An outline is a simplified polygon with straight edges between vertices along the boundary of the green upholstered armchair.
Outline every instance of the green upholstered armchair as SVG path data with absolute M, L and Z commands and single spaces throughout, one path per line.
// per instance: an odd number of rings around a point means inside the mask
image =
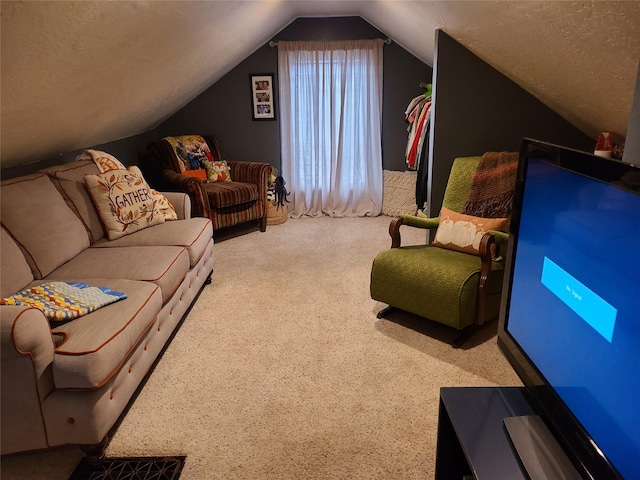
M 499 256 L 499 252 L 506 252 L 508 233 L 492 231 L 483 235 L 479 247 L 479 256 L 430 245 L 401 246 L 400 227 L 404 225 L 431 230 L 434 236 L 440 222 L 438 218 L 422 218 L 409 215 L 404 215 L 392 219 L 389 230 L 392 240 L 392 248 L 377 255 L 373 263 L 371 274 L 370 292 L 373 299 L 390 305 L 377 314 L 380 319 L 394 307 L 449 326 L 462 332 L 453 343 L 453 347 L 459 347 L 486 321 L 497 317 L 499 312 L 504 263 Z M 454 161 L 443 200 L 443 207 L 461 213 L 471 188 L 471 181 L 482 156 L 458 158 Z M 492 248 L 498 260 L 492 260 Z

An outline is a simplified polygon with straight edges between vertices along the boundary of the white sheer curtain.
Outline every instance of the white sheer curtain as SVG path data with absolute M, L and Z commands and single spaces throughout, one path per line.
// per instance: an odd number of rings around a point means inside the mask
M 383 179 L 381 143 L 383 40 L 357 40 L 322 42 L 278 42 L 278 60 L 282 163 L 282 173 L 292 204 L 290 212 L 293 217 L 327 215 L 337 217 L 375 216 L 380 214 L 382 207 Z

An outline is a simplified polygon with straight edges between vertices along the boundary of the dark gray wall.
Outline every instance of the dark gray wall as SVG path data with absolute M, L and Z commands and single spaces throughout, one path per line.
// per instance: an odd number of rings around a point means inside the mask
M 640 65 L 639 68 L 636 80 L 636 86 L 634 94 L 634 98 L 628 126 L 624 153 L 622 161 L 640 166 Z
M 171 117 L 156 128 L 159 138 L 187 134 L 213 134 L 217 137 L 223 158 L 230 160 L 247 160 L 267 162 L 273 165 L 279 165 L 280 151 L 277 100 L 277 50 L 264 45 L 231 71 Z M 250 81 L 250 74 L 274 74 L 274 97 L 276 108 L 276 121 L 252 121 L 252 111 Z
M 148 143 L 157 139 L 157 134 L 153 131 L 148 132 L 115 141 L 93 146 L 88 146 L 85 148 L 100 150 L 107 152 L 119 159 L 126 166 L 139 164 L 139 154 L 146 151 Z M 37 172 L 40 169 L 55 165 L 66 163 L 74 160 L 84 149 L 69 152 L 37 162 L 3 169 L 1 174 L 3 179 L 8 179 Z M 152 187 L 157 188 L 149 179 L 147 179 Z
M 432 125 L 429 158 L 429 206 L 431 215 L 436 216 L 440 209 L 451 166 L 455 157 L 481 155 L 488 151 L 518 151 L 522 137 L 528 137 L 591 152 L 596 141 L 583 133 L 504 75 L 482 60 L 441 30 L 437 30 L 434 63 L 434 90 L 431 125 Z
M 161 124 L 156 130 L 159 137 L 192 133 L 213 133 L 218 139 L 223 157 L 229 159 L 255 160 L 268 162 L 280 170 L 281 163 L 278 101 L 277 90 L 277 48 L 264 45 L 226 75 L 178 112 Z M 419 87 L 420 82 L 430 83 L 433 69 L 393 42 L 384 47 L 383 127 L 382 132 L 383 168 L 391 170 L 405 170 L 404 155 L 407 138 L 407 125 L 404 118 L 404 112 L 410 100 L 425 91 Z M 340 17 L 336 18 L 302 18 L 295 21 L 276 35 L 272 40 L 340 40 L 388 37 L 359 17 Z M 253 121 L 251 111 L 250 74 L 274 74 L 275 83 L 276 121 Z

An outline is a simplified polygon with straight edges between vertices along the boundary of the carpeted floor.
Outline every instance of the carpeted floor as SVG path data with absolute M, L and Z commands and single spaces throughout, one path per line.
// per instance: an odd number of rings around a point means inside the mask
M 371 263 L 377 252 L 389 248 L 388 217 L 345 219 L 320 218 L 297 220 L 216 242 L 216 268 L 211 286 L 207 286 L 150 379 L 120 425 L 106 453 L 110 456 L 187 456 L 180 479 L 188 480 L 231 479 L 433 479 L 439 387 L 446 386 L 520 385 L 518 378 L 496 346 L 495 323 L 487 325 L 464 349 L 454 350 L 449 344 L 456 333 L 403 312 L 394 313 L 385 320 L 376 319 L 376 312 L 384 306 L 370 299 L 368 290 Z M 82 456 L 74 447 L 2 458 L 2 479 L 67 480 Z M 424 232 L 404 227 L 403 244 L 424 242 Z

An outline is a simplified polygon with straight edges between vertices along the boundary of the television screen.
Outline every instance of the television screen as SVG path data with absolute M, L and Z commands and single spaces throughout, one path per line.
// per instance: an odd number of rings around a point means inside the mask
M 499 344 L 522 378 L 540 413 L 580 468 L 597 478 L 610 478 L 615 472 L 625 478 L 640 478 L 640 168 L 568 149 L 525 139 L 522 146 L 512 225 L 512 236 L 505 278 L 506 295 L 501 310 Z

